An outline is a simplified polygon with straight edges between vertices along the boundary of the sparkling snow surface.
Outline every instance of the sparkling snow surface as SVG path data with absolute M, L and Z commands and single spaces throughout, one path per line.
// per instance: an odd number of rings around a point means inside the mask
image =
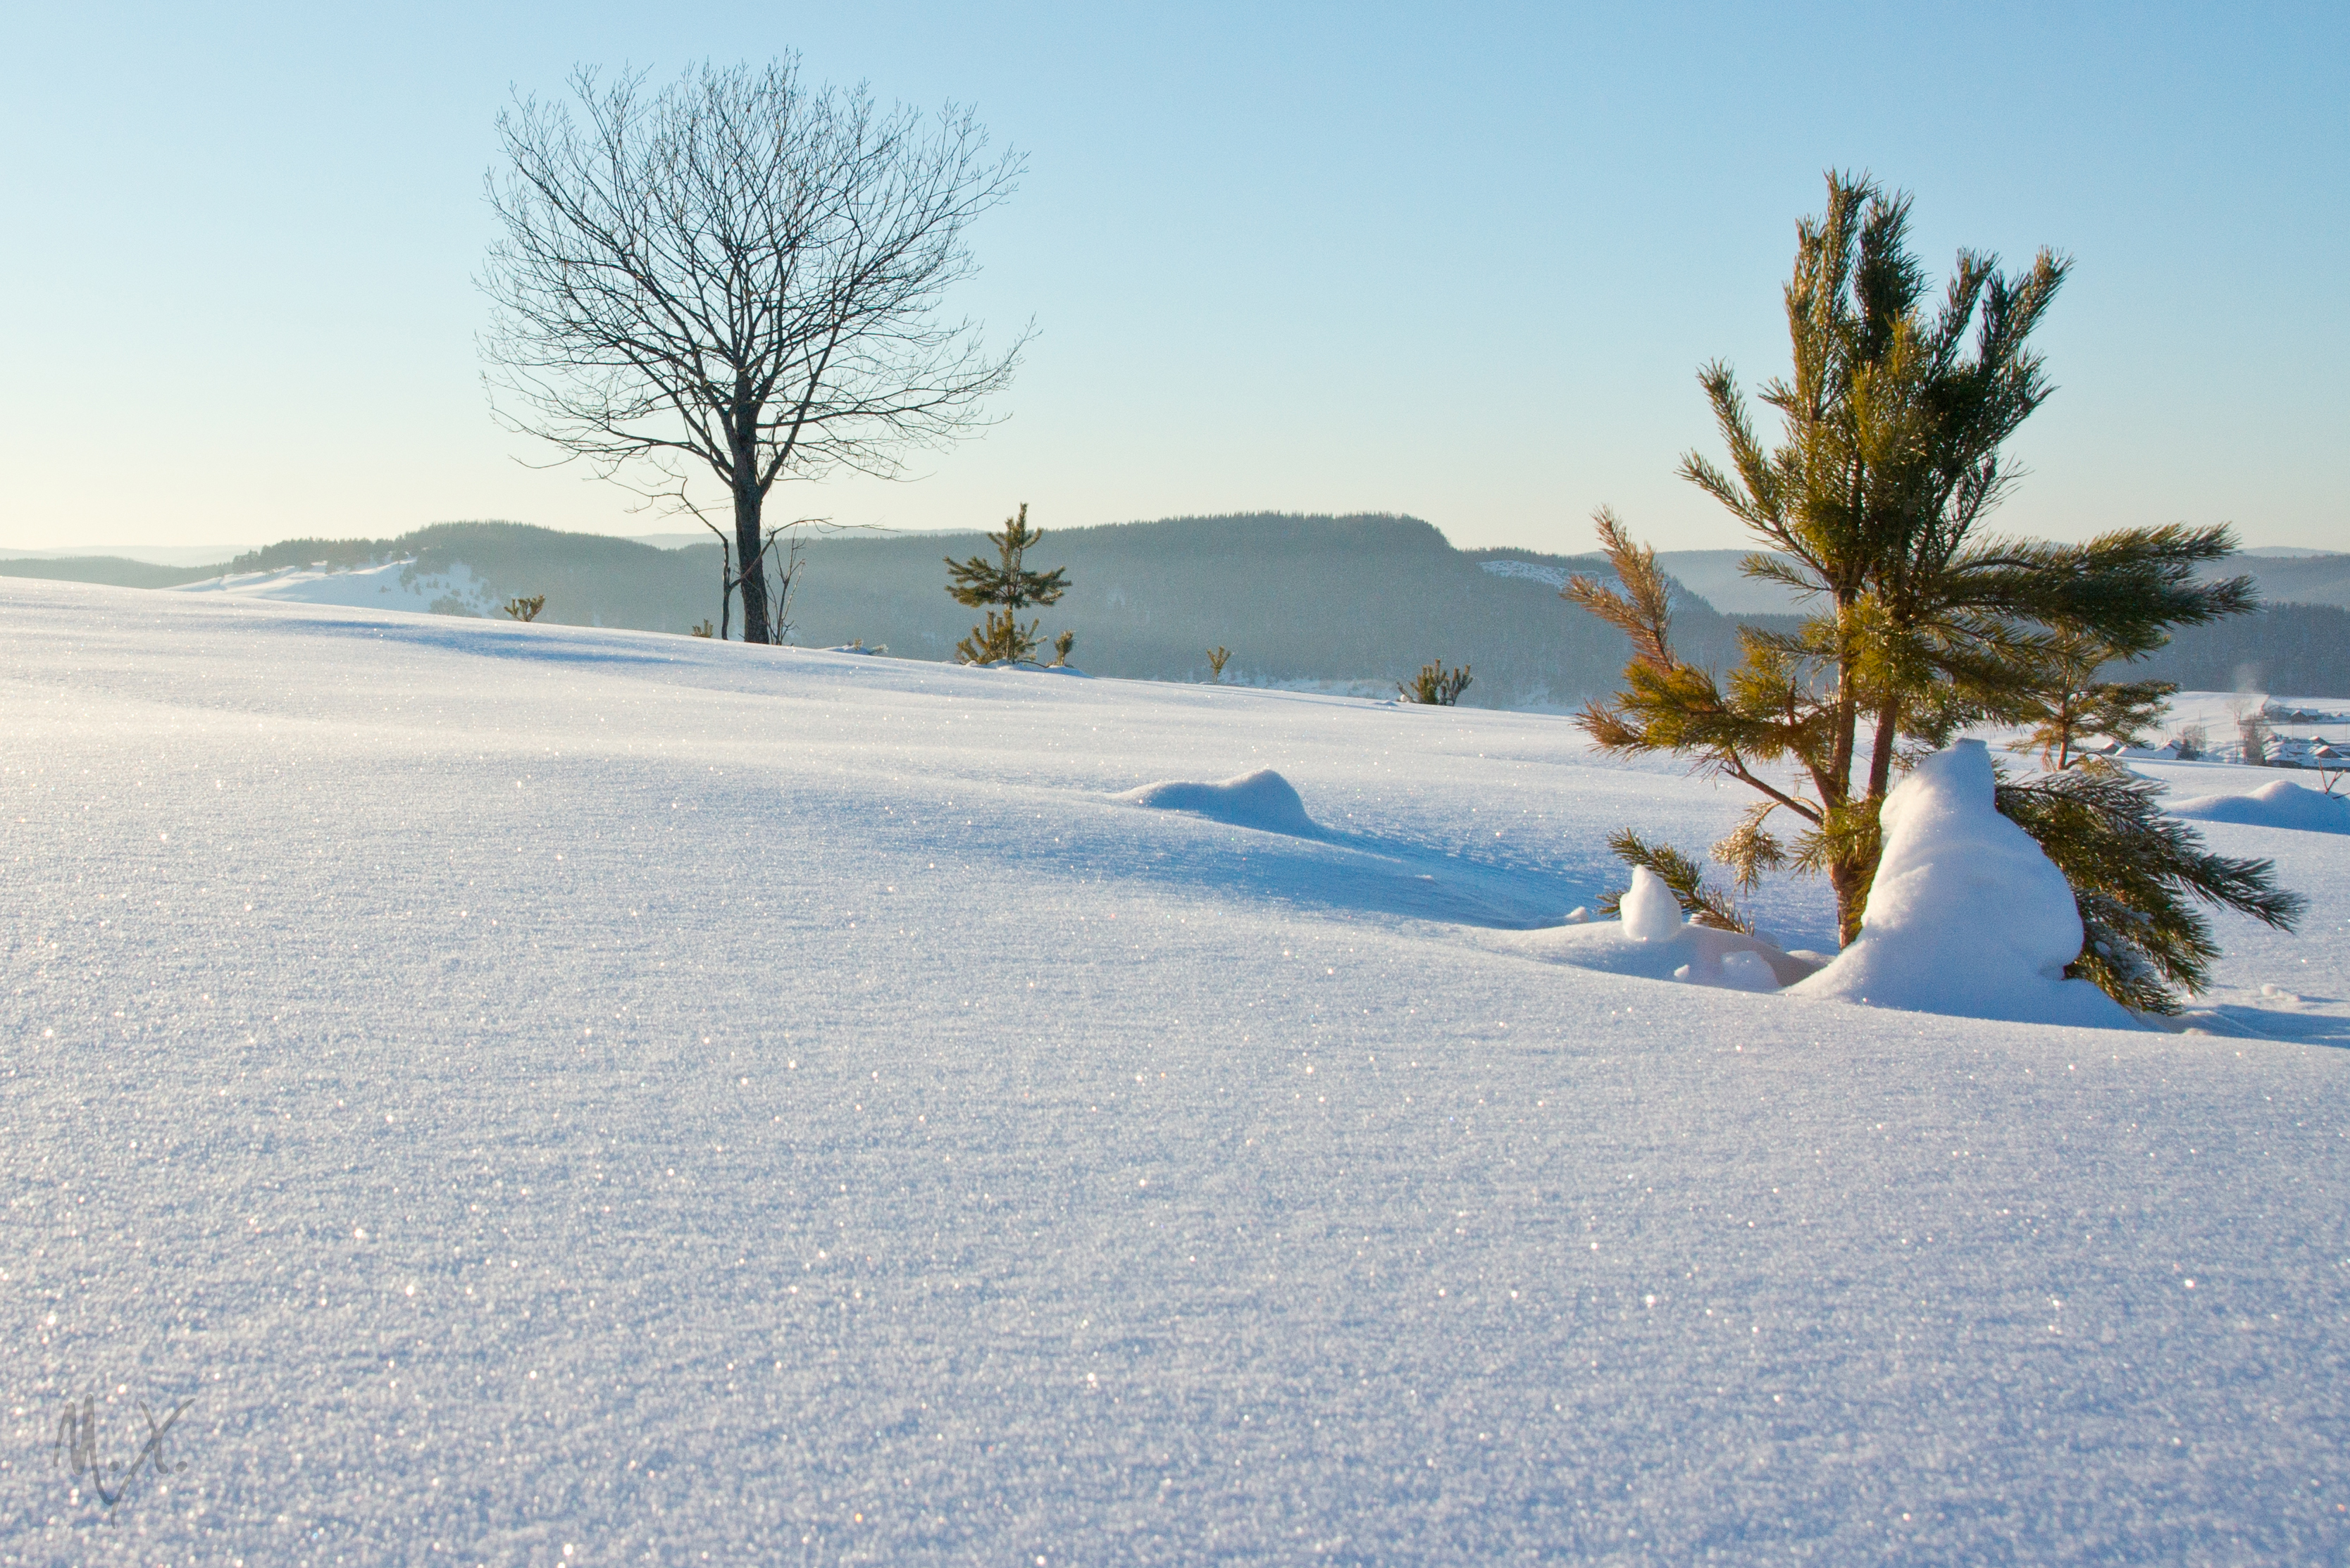
M 1733 823 L 1744 797 L 1700 780 L 1593 763 L 1564 718 L 994 671 L 662 637 L 14 580 L 0 585 L 8 805 L 0 1233 L 0 1563 L 1167 1563 L 2342 1561 L 2350 1552 L 2349 837 L 2214 823 L 2230 853 L 2274 855 L 2315 903 L 2299 939 L 2230 922 L 2212 1036 L 1978 1023 L 1602 972 L 1547 960 L 1561 915 L 1619 880 L 1602 836 L 1624 824 L 1693 850 Z M 1228 779 L 1274 768 L 1323 836 L 1270 833 L 1113 798 L 1154 781 Z M 97 1460 L 130 1464 L 156 1417 L 193 1401 L 111 1511 L 57 1461 L 59 1417 L 87 1398 Z M 1821 888 L 1765 888 L 1762 917 L 1790 945 L 1828 946 Z

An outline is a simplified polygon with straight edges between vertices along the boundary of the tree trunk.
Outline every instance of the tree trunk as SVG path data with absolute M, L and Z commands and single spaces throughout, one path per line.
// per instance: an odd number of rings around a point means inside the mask
M 1899 704 L 1898 696 L 1888 693 L 1880 702 L 1874 719 L 1875 725 L 1867 794 L 1871 800 L 1881 801 L 1889 791 L 1891 773 L 1898 748 Z
M 750 643 L 768 643 L 772 640 L 764 578 L 761 533 L 763 496 L 755 486 L 737 484 L 734 490 L 734 514 L 738 559 L 743 563 L 739 583 L 744 624 L 743 641 Z
M 733 594 L 732 555 L 731 548 L 722 537 L 722 611 L 718 625 L 718 641 L 730 640 L 731 619 Z
M 1868 891 L 1873 879 L 1874 865 L 1856 859 L 1832 863 L 1829 868 L 1829 879 L 1835 897 L 1839 949 L 1848 946 L 1859 934 Z

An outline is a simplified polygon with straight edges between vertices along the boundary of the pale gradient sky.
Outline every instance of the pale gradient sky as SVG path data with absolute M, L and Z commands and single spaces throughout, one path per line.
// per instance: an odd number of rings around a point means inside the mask
M 476 269 L 492 228 L 481 188 L 510 90 L 556 92 L 574 63 L 678 68 L 802 51 L 806 73 L 925 105 L 958 99 L 1031 161 L 1022 192 L 973 234 L 985 272 L 962 304 L 1002 332 L 1034 316 L 1042 333 L 983 439 L 923 462 L 920 483 L 812 486 L 776 505 L 909 528 L 991 525 L 1024 500 L 1045 527 L 1243 510 L 1411 512 L 1461 543 L 1579 551 L 1601 502 L 1666 548 L 1742 545 L 1729 521 L 1672 475 L 1680 451 L 1713 444 L 1693 369 L 1723 355 L 1753 384 L 1783 366 L 1777 300 L 1797 217 L 1818 208 L 1824 168 L 1864 168 L 1915 192 L 1920 248 L 1939 272 L 1960 244 L 2024 260 L 2042 243 L 2073 253 L 2077 268 L 2043 337 L 2060 391 L 2016 443 L 2033 472 L 2002 524 L 2062 538 L 2137 523 L 2235 521 L 2249 543 L 2350 548 L 2340 470 L 2350 324 L 2342 281 L 2350 175 L 2350 11 L 2338 5 L 1515 7 L 643 5 L 422 4 L 400 7 L 51 5 L 16 14 L 5 71 L 0 547 L 265 542 L 294 535 L 388 535 L 439 519 L 500 517 L 615 534 L 673 528 L 577 469 L 530 470 L 547 452 L 494 425 L 478 380 Z

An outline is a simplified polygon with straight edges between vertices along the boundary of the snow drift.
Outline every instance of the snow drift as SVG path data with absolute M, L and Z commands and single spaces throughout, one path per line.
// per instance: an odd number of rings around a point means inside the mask
M 1765 938 L 1701 926 L 1685 920 L 1677 899 L 1660 877 L 1646 867 L 1635 867 L 1616 922 L 1585 923 L 1570 914 L 1567 925 L 1543 932 L 1534 951 L 1548 961 L 1607 973 L 1755 992 L 1771 992 L 1801 981 L 1821 967 L 1816 956 L 1788 953 Z
M 1770 992 L 1803 981 L 1820 966 L 1817 958 L 1787 952 L 1762 938 L 1682 922 L 1675 912 L 1675 926 L 1664 936 L 1641 938 L 1628 921 L 1571 924 L 1537 933 L 1541 940 L 1523 949 L 1551 961 L 1606 973 L 1739 991 Z
M 1278 771 L 1262 769 L 1220 782 L 1159 781 L 1117 795 L 1118 800 L 1150 808 L 1188 812 L 1236 826 L 1298 836 L 1323 837 L 1323 829 L 1308 816 L 1298 792 Z
M 1856 940 L 1822 971 L 1791 989 L 1791 993 L 1908 1011 L 2017 1022 L 2135 1029 L 2136 1018 L 2088 981 L 2063 978 L 2063 970 L 2082 950 L 2083 929 L 2070 886 L 2029 835 L 1994 809 L 1995 776 L 1983 742 L 1963 741 L 1926 759 L 1887 796 L 1881 811 L 1885 846 Z
M 2186 819 L 2333 833 L 2350 833 L 2350 800 L 2305 787 L 2291 780 L 2279 779 L 2247 794 L 2213 794 L 2184 800 L 2168 808 L 2168 815 Z

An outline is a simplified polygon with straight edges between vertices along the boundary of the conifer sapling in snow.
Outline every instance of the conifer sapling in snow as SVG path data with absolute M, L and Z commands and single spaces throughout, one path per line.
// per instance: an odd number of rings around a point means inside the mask
M 1024 569 L 1024 554 L 1043 537 L 1042 531 L 1028 526 L 1024 502 L 1014 518 L 1007 519 L 1002 531 L 986 535 L 1000 552 L 996 562 L 976 555 L 961 563 L 946 557 L 951 578 L 946 591 L 965 607 L 988 607 L 985 620 L 957 646 L 957 658 L 968 665 L 1023 661 L 1032 659 L 1038 645 L 1036 619 L 1022 628 L 1016 612 L 1031 606 L 1050 606 L 1066 593 L 1065 568 L 1041 574 Z
M 1471 683 L 1471 667 L 1464 665 L 1449 670 L 1439 660 L 1425 664 L 1410 682 L 1398 682 L 1398 691 L 1407 701 L 1426 705 L 1456 705 L 1461 695 Z
M 1881 851 L 1878 811 L 1898 772 L 1971 723 L 2058 724 L 2057 758 L 2067 761 L 2083 700 L 2127 730 L 2142 722 L 2154 682 L 2098 692 L 2077 671 L 2151 653 L 2177 626 L 2204 623 L 2252 607 L 2250 579 L 2201 580 L 2198 569 L 2235 551 L 2225 527 L 2127 528 L 2074 545 L 1986 537 L 1980 526 L 2016 478 L 2002 444 L 2051 391 L 2030 338 L 2069 265 L 2047 250 L 2016 275 L 1988 256 L 1961 251 L 1939 307 L 1907 243 L 1909 201 L 1865 181 L 1830 175 L 1826 213 L 1799 225 L 1795 269 L 1784 291 L 1793 372 L 1761 389 L 1784 428 L 1781 445 L 1765 447 L 1730 368 L 1716 362 L 1700 372 L 1731 466 L 1690 453 L 1681 472 L 1731 512 L 1763 546 L 1741 569 L 1793 590 L 1813 607 L 1794 631 L 1741 628 L 1742 660 L 1724 674 L 1682 662 L 1670 644 L 1669 585 L 1653 557 L 1603 508 L 1596 523 L 1616 581 L 1571 578 L 1563 596 L 1624 630 L 1634 649 L 1619 693 L 1586 708 L 1580 723 L 1607 753 L 1679 753 L 1762 796 L 1741 826 L 1711 850 L 1744 884 L 1777 866 L 1825 875 L 1834 889 L 1840 944 L 1856 937 Z M 2090 937 L 2072 970 L 2139 1011 L 2175 1011 L 2177 987 L 2199 987 L 2214 950 L 2195 898 L 2288 928 L 2302 901 L 2274 888 L 2270 863 L 2209 856 L 2190 830 L 2160 816 L 2141 780 L 2082 765 L 1998 789 L 1997 808 L 2031 834 L 2073 887 Z M 1779 812 L 1802 825 L 1791 843 L 1770 830 Z M 1655 870 L 1663 846 L 1640 846 Z

